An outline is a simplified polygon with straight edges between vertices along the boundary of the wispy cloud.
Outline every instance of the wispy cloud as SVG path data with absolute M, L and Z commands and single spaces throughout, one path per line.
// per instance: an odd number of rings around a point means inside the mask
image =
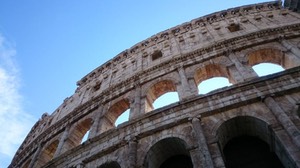
M 29 131 L 33 123 L 30 115 L 25 113 L 22 106 L 22 97 L 19 92 L 20 86 L 20 80 L 19 69 L 17 65 L 15 60 L 16 52 L 15 46 L 11 43 L 9 43 L 0 33 L 0 138 L 0 160 L 1 164 L 8 164 L 11 160 L 16 151 L 24 139 L 24 138 Z

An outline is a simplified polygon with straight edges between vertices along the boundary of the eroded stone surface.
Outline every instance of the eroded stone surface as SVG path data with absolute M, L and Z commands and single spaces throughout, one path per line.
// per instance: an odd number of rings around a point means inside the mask
M 77 83 L 78 87 L 73 95 L 65 100 L 51 115 L 45 114 L 34 126 L 15 155 L 10 167 L 71 167 L 75 168 L 92 167 L 134 168 L 153 167 L 169 164 L 166 160 L 177 158 L 190 162 L 195 168 L 202 167 L 225 167 L 226 161 L 223 150 L 227 143 L 233 138 L 246 135 L 256 137 L 266 142 L 285 167 L 300 167 L 300 123 L 299 114 L 300 92 L 300 51 L 299 47 L 300 35 L 300 15 L 292 11 L 282 8 L 278 2 L 271 2 L 234 8 L 198 18 L 186 23 L 159 33 L 141 42 L 126 50 L 85 76 Z M 229 87 L 219 89 L 204 95 L 198 95 L 197 86 L 203 81 L 210 78 L 219 76 L 226 77 L 233 85 Z M 287 70 L 279 73 L 259 78 L 251 67 L 261 62 L 268 62 L 280 65 Z M 159 109 L 154 109 L 152 103 L 160 96 L 171 91 L 177 91 L 180 101 Z M 116 128 L 114 122 L 126 109 L 130 109 L 130 119 Z M 87 131 L 91 131 L 88 140 L 81 144 L 82 138 Z

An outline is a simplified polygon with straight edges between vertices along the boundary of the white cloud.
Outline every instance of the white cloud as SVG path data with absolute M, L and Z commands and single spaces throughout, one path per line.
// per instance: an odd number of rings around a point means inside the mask
M 20 77 L 17 65 L 15 62 L 16 51 L 14 46 L 10 43 L 0 34 L 0 138 L 0 156 L 2 157 L 1 162 L 9 163 L 18 148 L 24 139 L 24 138 L 29 131 L 33 124 L 31 115 L 25 113 L 22 106 L 22 97 L 19 92 L 20 86 Z M 3 160 L 3 156 L 4 157 L 10 160 Z

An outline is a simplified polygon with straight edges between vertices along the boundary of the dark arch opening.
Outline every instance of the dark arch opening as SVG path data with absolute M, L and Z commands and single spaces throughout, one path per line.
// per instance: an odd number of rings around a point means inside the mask
M 102 165 L 96 168 L 121 168 L 121 166 L 115 161 L 111 162 L 109 162 Z
M 226 167 L 229 168 L 264 168 L 283 168 L 283 166 L 274 152 L 271 152 L 268 144 L 265 142 L 256 137 L 252 136 L 241 136 L 231 139 L 225 146 L 223 152 L 224 152 Z
M 171 157 L 161 164 L 160 168 L 193 168 L 193 164 L 192 163 L 191 158 L 185 155 L 176 155 L 172 157 Z
M 286 167 L 297 167 L 295 163 L 291 158 L 284 147 L 283 142 L 278 138 L 276 134 L 268 124 L 264 121 L 254 117 L 248 116 L 240 116 L 233 118 L 226 121 L 221 124 L 217 131 L 218 144 L 221 150 L 225 164 L 227 159 L 225 153 L 225 145 L 232 143 L 234 139 L 245 136 L 255 137 L 257 139 L 266 143 L 269 150 L 275 153 L 279 159 L 282 165 Z M 244 151 L 248 154 L 251 153 L 246 150 Z M 241 154 L 237 158 L 242 159 Z M 249 168 L 246 166 L 242 168 Z M 256 147 L 252 147 L 251 149 Z M 245 156 L 248 157 L 250 156 Z
M 161 140 L 153 145 L 148 152 L 144 162 L 145 167 L 150 168 L 192 168 L 193 166 L 192 161 L 190 157 L 189 151 L 187 149 L 187 144 L 182 139 L 173 137 L 175 138 L 168 138 Z

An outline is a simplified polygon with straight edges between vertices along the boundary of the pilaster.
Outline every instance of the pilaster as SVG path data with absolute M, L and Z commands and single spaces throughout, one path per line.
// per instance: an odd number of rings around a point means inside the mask
M 201 158 L 201 153 L 200 155 L 201 151 L 197 148 L 196 148 L 194 149 L 193 149 L 189 151 L 190 155 L 193 165 L 194 168 L 204 168 L 202 163 L 200 159 L 198 158 Z
M 59 141 L 59 142 L 58 146 L 54 155 L 54 158 L 60 155 L 62 151 L 62 149 L 66 140 L 67 139 L 69 134 L 70 126 L 68 125 L 65 129 L 62 136 L 61 137 Z
M 135 84 L 134 98 L 133 99 L 132 97 L 133 101 L 131 104 L 130 111 L 129 120 L 133 119 L 134 118 L 138 117 L 139 114 L 141 114 L 141 87 L 139 83 Z
M 36 151 L 35 152 L 33 157 L 28 167 L 30 168 L 34 168 L 35 164 L 37 161 L 37 159 L 40 154 L 40 152 L 42 148 L 42 144 L 39 144 L 39 145 Z
M 248 67 L 247 67 L 240 62 L 237 57 L 235 53 L 231 52 L 229 52 L 228 56 L 230 60 L 234 63 L 235 67 L 236 68 L 230 69 L 229 69 L 232 75 L 233 74 L 232 78 L 236 83 L 246 81 L 244 80 L 250 79 L 256 77 L 257 77 L 257 75 L 253 69 Z
M 214 167 L 211 156 L 210 152 L 208 148 L 207 143 L 203 130 L 202 126 L 199 119 L 197 118 L 193 118 L 191 119 L 193 130 L 194 130 L 197 141 L 198 147 L 200 151 L 200 158 L 199 158 L 201 162 L 202 166 L 202 167 L 207 168 L 212 168 Z
M 275 116 L 277 119 L 287 132 L 295 144 L 296 145 L 300 148 L 300 132 L 299 130 L 290 119 L 284 111 L 277 103 L 272 97 L 266 97 L 264 100 L 264 102 L 266 105 L 271 111 Z
M 177 70 L 179 74 L 181 83 L 180 88 L 180 90 L 178 90 L 178 93 L 181 100 L 184 99 L 189 98 L 189 97 L 197 95 L 197 90 L 195 93 L 194 90 L 190 88 L 194 86 L 189 87 L 191 86 L 190 85 L 185 73 L 185 71 L 183 67 L 184 66 L 180 66 Z
M 100 119 L 103 112 L 103 105 L 100 105 L 96 111 L 94 113 L 94 121 L 90 130 L 90 132 L 88 136 L 88 139 L 90 139 L 98 135 L 100 122 Z
M 128 162 L 127 160 L 128 167 L 132 168 L 136 168 L 137 156 L 137 147 L 138 143 L 136 139 L 137 138 L 132 138 L 134 139 L 130 139 L 128 142 Z

